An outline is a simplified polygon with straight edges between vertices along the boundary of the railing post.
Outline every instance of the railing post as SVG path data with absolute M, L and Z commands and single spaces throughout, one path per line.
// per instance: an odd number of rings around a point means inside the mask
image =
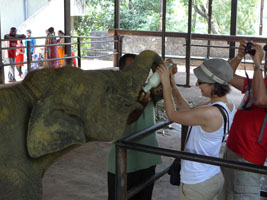
M 192 0 L 189 0 L 188 11 L 188 30 L 186 40 L 186 86 L 189 87 L 190 85 L 190 69 L 191 53 L 191 44 L 192 36 L 192 32 L 191 28 L 192 28 L 191 24 L 192 18 Z
M 32 61 L 31 54 L 31 45 L 30 41 L 27 41 L 27 72 L 28 74 L 31 70 L 31 59 Z
M 264 76 L 266 79 L 267 75 L 267 42 L 264 47 L 265 54 L 265 58 L 263 59 L 265 59 L 264 68 Z
M 230 35 L 236 35 L 236 31 L 237 17 L 237 8 L 238 0 L 232 0 L 231 3 L 231 18 L 230 31 Z M 235 57 L 235 42 L 230 42 L 229 55 L 229 59 L 231 59 Z
M 208 34 L 212 33 L 211 32 L 211 26 L 212 12 L 212 4 L 213 0 L 209 0 L 208 13 Z M 208 40 L 207 55 L 207 59 L 209 59 L 210 55 L 210 46 L 211 42 L 212 41 Z
M 166 0 L 163 0 L 162 3 L 162 31 L 161 29 L 162 37 L 162 42 L 161 51 L 162 59 L 165 60 L 165 54 L 166 38 Z
M 77 51 L 78 57 L 78 67 L 81 68 L 81 45 L 80 41 L 81 43 L 80 38 L 81 37 L 77 37 L 77 49 L 78 53 Z
M 5 82 L 4 65 L 3 67 L 2 49 L 2 42 L 1 37 L 2 39 L 1 34 L 1 12 L 0 14 L 0 84 L 4 84 Z
M 65 43 L 71 43 L 71 26 L 70 21 L 71 23 L 70 10 L 70 0 L 64 0 L 64 16 L 65 32 L 66 36 L 68 36 L 69 37 L 65 37 Z M 65 56 L 70 57 L 71 57 L 71 45 L 67 44 L 69 45 L 65 45 Z M 72 58 L 67 58 L 65 64 L 66 62 L 66 66 L 72 66 Z
M 119 36 L 119 42 L 118 47 L 119 45 L 118 56 L 118 61 L 119 63 L 119 59 L 120 59 L 122 55 L 122 51 L 123 41 L 124 36 Z
M 118 200 L 127 200 L 127 149 L 123 148 L 119 146 L 119 142 L 117 142 L 115 143 L 116 153 L 116 170 L 115 187 L 116 191 L 115 192 L 115 199 Z
M 4 68 L 2 54 L 2 47 L 1 34 L 0 36 L 0 84 L 4 84 L 5 82 Z
M 115 29 L 114 40 L 114 47 L 116 54 L 114 54 L 113 66 L 116 67 L 118 67 L 119 59 L 119 50 L 120 52 L 119 47 L 119 43 L 118 45 L 119 41 L 119 37 L 116 30 Z

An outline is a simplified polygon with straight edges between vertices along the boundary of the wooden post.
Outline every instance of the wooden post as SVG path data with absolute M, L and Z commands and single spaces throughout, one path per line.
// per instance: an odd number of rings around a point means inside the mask
M 27 72 L 28 74 L 31 70 L 31 59 L 32 61 L 31 52 L 31 45 L 30 41 L 27 41 Z
M 2 40 L 1 31 L 1 12 L 0 15 L 0 84 L 4 84 L 5 82 L 4 68 L 2 54 L 2 42 L 1 38 Z
M 116 53 L 118 53 L 114 55 L 113 65 L 114 67 L 118 67 L 119 59 L 120 58 L 119 54 L 121 54 L 120 49 L 119 51 L 120 46 L 119 43 L 120 37 L 118 36 L 116 31 L 115 31 L 114 36 L 114 47 Z M 119 9 L 120 4 L 120 0 L 115 0 L 114 3 L 115 3 L 114 8 L 115 9 L 114 12 L 115 12 L 114 15 L 114 28 L 115 30 L 118 29 L 120 28 L 120 7 Z
M 71 36 L 71 25 L 70 8 L 70 0 L 64 0 L 64 16 L 65 32 L 66 36 Z M 65 56 L 67 57 L 71 57 L 71 45 L 65 45 Z M 72 58 L 68 58 L 67 60 L 66 58 L 66 65 L 68 66 L 72 66 Z M 71 37 L 66 37 L 65 39 L 65 43 L 71 43 Z
M 115 145 L 116 151 L 116 172 L 115 187 L 116 191 L 115 192 L 115 199 L 118 200 L 127 200 L 127 149 L 119 147 L 116 143 Z
M 264 4 L 264 0 L 261 0 L 260 13 L 260 18 L 259 31 L 259 35 L 262 35 L 263 27 L 263 16 Z
M 80 44 L 81 40 L 80 42 L 80 37 L 78 37 L 77 40 L 77 49 L 78 53 L 77 51 L 78 57 L 78 67 L 81 68 L 81 48 Z
M 236 35 L 236 31 L 237 15 L 237 0 L 232 0 L 231 11 L 231 22 L 230 31 L 230 35 Z M 235 42 L 230 42 L 229 55 L 229 59 L 230 59 L 234 58 L 235 54 Z
M 162 50 L 161 55 L 162 53 L 162 59 L 165 60 L 165 43 L 166 27 L 166 0 L 163 0 L 162 5 L 162 31 L 161 29 L 162 33 Z
M 120 37 L 118 35 L 116 30 L 115 29 L 114 40 L 114 49 L 116 53 L 115 55 L 114 53 L 113 60 L 113 65 L 114 67 L 118 67 L 119 65 L 119 61 L 120 57 L 119 56 L 120 52 L 119 48 L 120 44 L 119 46 L 119 41 Z
M 265 58 L 263 59 L 265 59 L 264 68 L 264 77 L 267 78 L 267 42 L 264 47 L 265 54 Z
M 189 87 L 190 85 L 190 68 L 191 52 L 191 46 L 192 32 L 191 28 L 192 14 L 192 0 L 189 0 L 188 11 L 188 31 L 186 39 L 186 86 Z
M 211 26 L 212 12 L 212 0 L 209 0 L 208 15 L 208 34 L 212 33 L 211 32 Z M 207 59 L 209 59 L 210 55 L 210 46 L 209 48 L 210 44 L 210 40 L 208 40 L 208 41 L 207 45 L 208 43 L 207 52 Z

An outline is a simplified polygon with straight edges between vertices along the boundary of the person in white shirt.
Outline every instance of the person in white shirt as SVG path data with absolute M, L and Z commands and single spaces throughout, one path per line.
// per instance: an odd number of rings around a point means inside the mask
M 222 59 L 211 59 L 204 62 L 193 71 L 198 79 L 196 85 L 200 88 L 202 95 L 211 99 L 206 104 L 193 108 L 191 108 L 187 101 L 183 97 L 176 86 L 174 78 L 169 71 L 169 69 L 166 65 L 162 64 L 157 70 L 160 76 L 163 87 L 164 102 L 167 116 L 170 121 L 176 122 L 184 125 L 191 126 L 191 129 L 189 137 L 185 145 L 185 151 L 208 156 L 219 157 L 219 152 L 224 136 L 224 119 L 219 109 L 212 105 L 217 104 L 223 107 L 224 111 L 228 116 L 227 122 L 229 126 L 231 125 L 236 109 L 233 103 L 227 98 L 227 94 L 230 92 L 230 88 L 228 84 L 233 78 L 233 71 L 228 62 L 227 62 Z M 179 200 L 210 200 L 215 199 L 221 193 L 224 181 L 221 171 L 219 166 L 185 160 L 182 160 L 180 173 L 181 177 L 181 183 L 179 189 Z M 173 97 L 178 108 L 176 111 L 172 97 Z

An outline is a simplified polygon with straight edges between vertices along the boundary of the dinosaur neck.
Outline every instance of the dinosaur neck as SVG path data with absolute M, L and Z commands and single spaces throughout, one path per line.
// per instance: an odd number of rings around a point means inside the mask
M 163 63 L 163 61 L 160 56 L 156 53 L 152 51 L 148 50 L 146 50 L 139 54 L 134 60 L 134 62 L 129 65 L 124 71 L 125 75 L 130 82 L 130 85 L 133 85 L 135 89 L 135 93 L 139 93 L 139 92 L 142 88 L 146 80 L 151 69 L 155 70 L 155 69 L 159 64 Z

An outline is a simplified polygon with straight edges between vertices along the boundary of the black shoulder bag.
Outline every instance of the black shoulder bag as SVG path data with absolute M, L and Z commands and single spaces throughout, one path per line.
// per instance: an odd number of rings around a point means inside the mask
M 175 158 L 175 159 L 171 165 L 168 171 L 168 175 L 170 175 L 170 182 L 172 185 L 176 185 L 179 186 L 180 184 L 180 177 L 181 163 L 181 159 L 179 158 Z M 213 106 L 217 107 L 221 113 L 223 117 L 224 121 L 224 135 L 222 141 L 223 142 L 225 137 L 229 130 L 229 117 L 228 113 L 223 106 L 222 106 L 218 104 L 214 104 Z M 191 131 L 192 128 L 191 125 L 187 135 L 185 142 L 185 146 L 189 138 Z M 226 130 L 227 123 L 228 125 L 227 129 Z
M 171 165 L 168 171 L 168 175 L 170 175 L 170 182 L 172 185 L 176 185 L 179 186 L 180 184 L 180 177 L 181 163 L 181 159 L 179 158 L 175 158 L 175 159 Z M 191 125 L 187 134 L 187 135 L 185 142 L 185 146 L 187 142 L 190 134 L 191 132 L 192 127 Z

